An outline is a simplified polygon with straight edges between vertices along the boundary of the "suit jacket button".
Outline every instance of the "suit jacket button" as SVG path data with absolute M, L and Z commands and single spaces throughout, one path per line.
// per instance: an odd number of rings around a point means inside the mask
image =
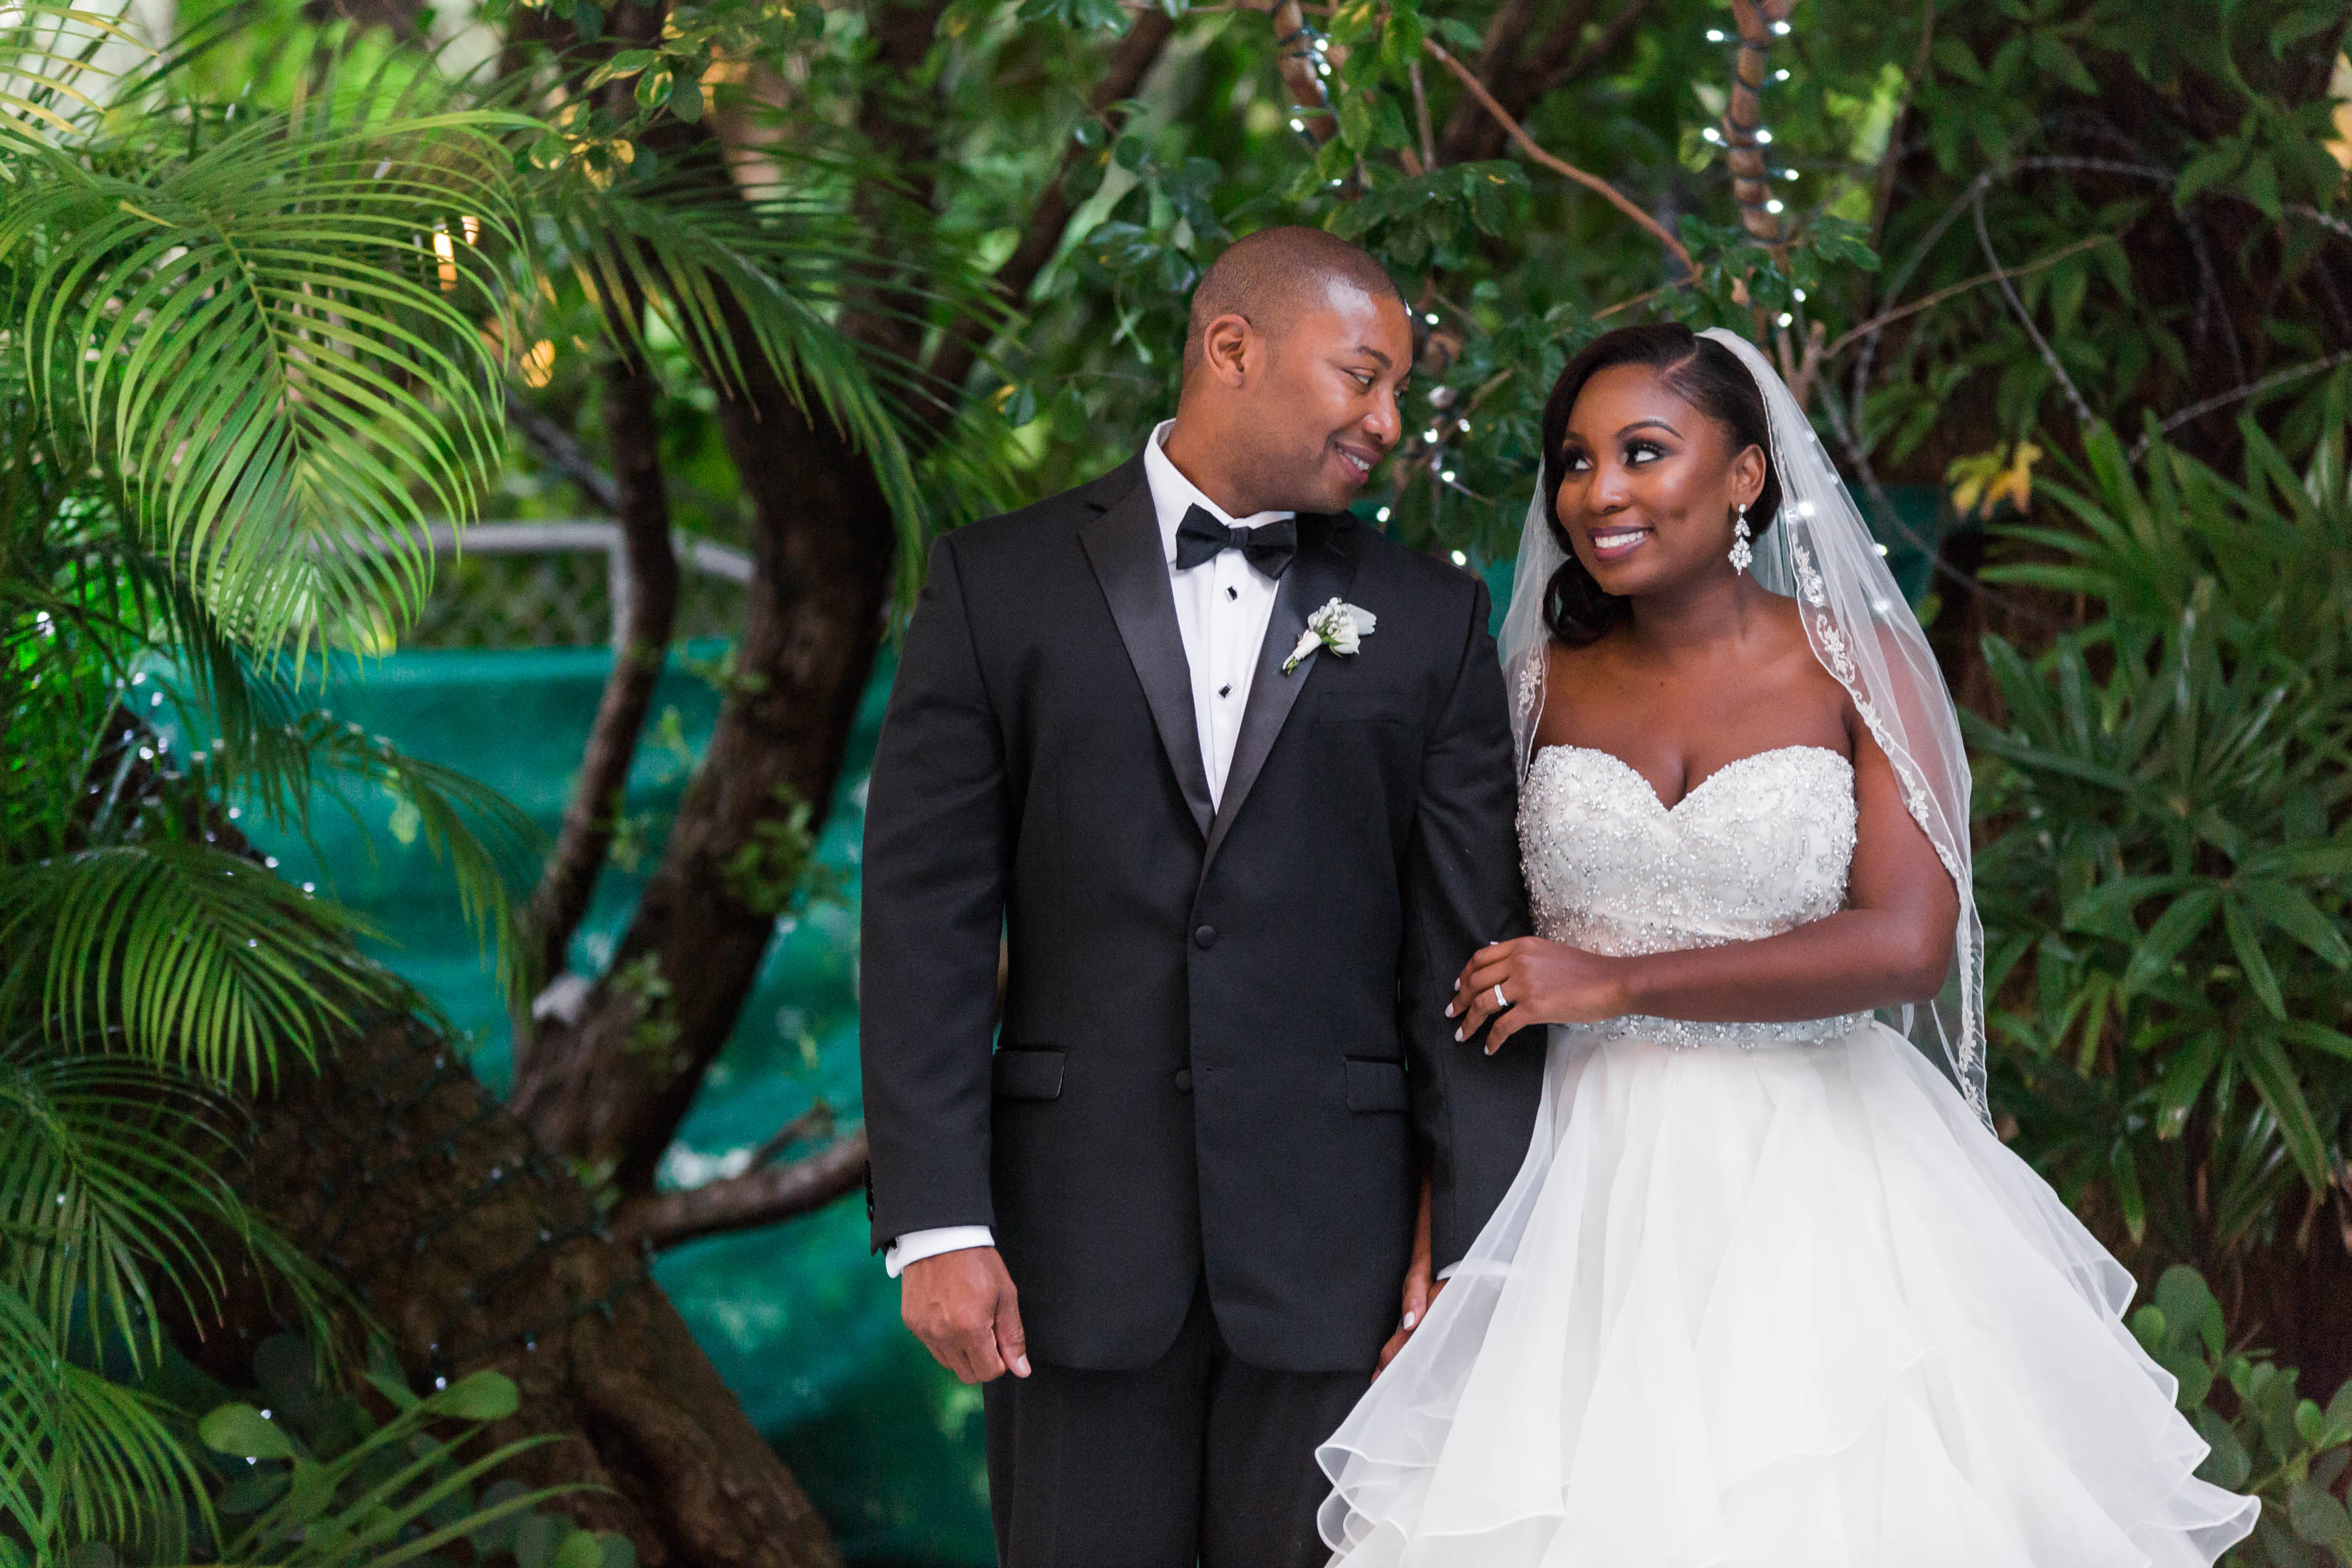
M 1196 945 L 1204 950 L 1212 948 L 1217 940 L 1217 931 L 1213 926 L 1205 923 L 1196 928 L 1193 936 Z
M 1192 1090 L 1192 1072 L 1188 1067 L 1177 1070 L 1174 1076 L 1174 1085 L 1179 1091 L 1188 1093 Z

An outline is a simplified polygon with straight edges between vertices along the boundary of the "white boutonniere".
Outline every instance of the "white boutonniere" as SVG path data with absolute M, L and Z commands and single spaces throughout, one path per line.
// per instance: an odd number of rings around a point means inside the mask
M 1307 626 L 1282 668 L 1285 675 L 1291 673 L 1301 660 L 1318 647 L 1329 647 L 1336 655 L 1351 656 L 1358 652 L 1362 640 L 1375 631 L 1378 618 L 1370 611 L 1333 597 L 1308 618 Z

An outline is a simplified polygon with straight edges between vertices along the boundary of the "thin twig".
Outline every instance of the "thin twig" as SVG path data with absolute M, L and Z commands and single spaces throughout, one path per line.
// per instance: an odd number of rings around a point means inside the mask
M 789 1121 L 755 1151 L 749 1168 L 756 1169 L 767 1166 L 793 1144 L 803 1140 L 830 1134 L 835 1121 L 835 1114 L 828 1102 L 820 1098 L 803 1112 Z
M 1824 359 L 1835 356 L 1858 339 L 1880 330 L 1893 322 L 1932 307 L 1956 296 L 1993 282 L 2004 276 L 2013 278 L 2034 272 L 2086 249 L 2113 241 L 2114 236 L 2103 234 L 2093 236 L 2040 258 L 2011 268 L 1988 272 L 1935 291 L 1918 300 L 1859 324 L 1832 342 L 1823 352 Z
M 2081 426 L 2087 431 L 2100 424 L 2063 364 L 2024 306 L 1992 245 L 1984 209 L 1984 195 L 1989 184 L 1984 176 L 1974 184 L 1973 209 L 1975 226 L 1984 255 L 1995 270 L 1998 285 L 2033 342 L 2044 363 L 2057 379 L 2066 395 Z
M 1407 74 L 1414 105 L 1422 163 L 1424 172 L 1433 171 L 1438 167 L 1432 117 L 1421 68 L 1417 59 L 1409 63 Z
M 2168 416 L 2158 424 L 2156 434 L 2161 435 L 2221 407 L 2252 397 L 2292 381 L 2352 362 L 2352 349 L 2276 372 L 2230 391 L 2195 403 Z M 2152 438 L 2145 433 L 2129 450 L 2128 459 L 2136 465 L 2145 454 Z
M 1434 40 L 1424 39 L 1423 49 L 1446 67 L 1529 158 L 1604 196 L 1660 242 L 1692 277 L 1697 270 L 1690 254 L 1675 236 L 1609 182 L 1572 165 L 1542 148 L 1493 96 L 1476 76 Z

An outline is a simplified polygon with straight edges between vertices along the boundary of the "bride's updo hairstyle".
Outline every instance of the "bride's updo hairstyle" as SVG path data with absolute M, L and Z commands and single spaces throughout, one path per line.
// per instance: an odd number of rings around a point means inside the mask
M 1588 345 L 1567 364 L 1549 398 L 1542 418 L 1542 501 L 1545 517 L 1567 559 L 1548 583 L 1541 609 L 1550 634 L 1570 647 L 1584 647 L 1604 637 L 1626 613 L 1625 600 L 1604 591 L 1578 556 L 1557 511 L 1557 493 L 1565 476 L 1564 438 L 1574 404 L 1587 382 L 1600 371 L 1629 363 L 1652 368 L 1667 389 L 1724 428 L 1734 454 L 1753 444 L 1766 456 L 1766 477 L 1757 500 L 1748 511 L 1750 529 L 1760 536 L 1777 518 L 1781 499 L 1778 476 L 1771 467 L 1769 426 L 1763 399 L 1753 377 L 1732 351 L 1679 323 L 1666 322 L 1630 326 L 1609 331 Z

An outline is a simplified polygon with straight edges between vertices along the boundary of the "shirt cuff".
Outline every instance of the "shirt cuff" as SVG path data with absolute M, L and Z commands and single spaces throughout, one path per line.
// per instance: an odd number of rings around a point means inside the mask
M 889 1278 L 898 1279 L 908 1265 L 924 1258 L 956 1250 L 993 1247 L 992 1232 L 988 1226 L 958 1226 L 919 1230 L 899 1237 L 885 1252 L 885 1268 Z

